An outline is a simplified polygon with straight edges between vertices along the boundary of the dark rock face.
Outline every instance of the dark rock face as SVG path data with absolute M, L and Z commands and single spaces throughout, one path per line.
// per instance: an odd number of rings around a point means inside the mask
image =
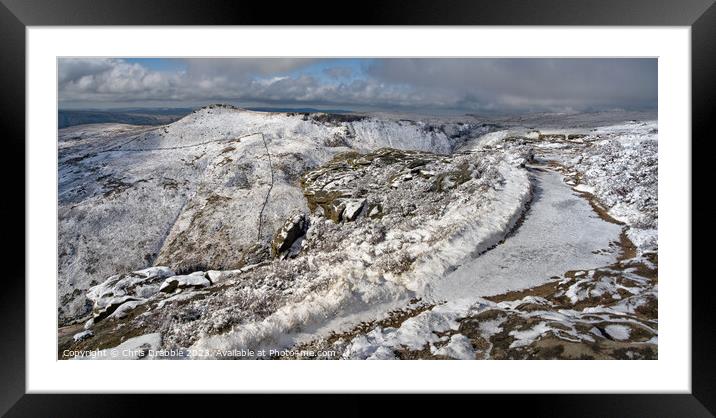
M 305 234 L 308 224 L 305 214 L 299 213 L 294 215 L 285 222 L 283 226 L 279 229 L 275 235 L 271 245 L 272 255 L 277 256 L 289 250 L 296 241 Z
M 140 300 L 133 297 L 126 296 L 124 297 L 115 299 L 110 302 L 102 308 L 95 311 L 93 317 L 95 323 L 100 321 L 106 318 L 117 310 L 120 306 L 126 302 L 136 301 Z

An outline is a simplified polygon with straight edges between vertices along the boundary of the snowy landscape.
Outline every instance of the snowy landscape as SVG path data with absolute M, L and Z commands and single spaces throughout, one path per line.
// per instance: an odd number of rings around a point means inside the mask
M 312 113 L 252 111 L 226 104 L 202 106 L 180 119 L 164 125 L 84 124 L 58 129 L 58 359 L 657 359 L 658 349 L 658 202 L 657 198 L 658 132 L 656 111 L 538 112 L 518 116 L 444 115 L 408 115 L 396 112 Z

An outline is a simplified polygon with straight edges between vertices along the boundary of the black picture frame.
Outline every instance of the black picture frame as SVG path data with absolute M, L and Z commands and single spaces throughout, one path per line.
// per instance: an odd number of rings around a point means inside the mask
M 5 153 L 5 195 L 6 225 L 12 232 L 6 236 L 7 247 L 4 279 L 0 292 L 0 374 L 2 381 L 0 392 L 0 412 L 12 416 L 117 416 L 136 412 L 137 405 L 149 404 L 148 395 L 69 395 L 25 393 L 25 264 L 25 187 L 19 180 L 20 174 L 25 178 L 25 51 L 27 26 L 93 25 L 265 25 L 288 24 L 315 25 L 458 25 L 687 26 L 691 28 L 692 109 L 692 138 L 708 138 L 716 104 L 716 9 L 713 0 L 582 0 L 521 0 L 483 1 L 467 0 L 436 2 L 422 0 L 406 2 L 389 1 L 362 1 L 354 7 L 325 2 L 295 3 L 216 1 L 211 3 L 183 0 L 142 1 L 138 0 L 0 0 L 0 101 L 2 108 L 0 115 Z M 688 394 L 512 395 L 523 399 L 507 399 L 502 395 L 480 395 L 481 410 L 491 403 L 509 404 L 512 412 L 556 416 L 713 416 L 716 412 L 716 384 L 713 348 L 715 329 L 710 323 L 713 289 L 711 276 L 692 278 L 692 391 Z M 159 401 L 167 415 L 172 405 L 185 411 L 194 407 L 218 407 L 222 402 L 195 399 L 187 400 L 185 395 L 158 395 L 178 397 Z M 406 412 L 421 405 L 401 402 Z M 707 250 L 694 248 L 697 255 Z M 285 405 L 296 404 L 289 400 Z

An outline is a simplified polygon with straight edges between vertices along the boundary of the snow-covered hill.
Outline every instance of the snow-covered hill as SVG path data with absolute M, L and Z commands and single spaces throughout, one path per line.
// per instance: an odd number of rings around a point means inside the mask
M 83 330 L 59 345 L 79 350 L 137 346 L 177 350 L 172 356 L 193 358 L 296 357 L 294 353 L 257 355 L 257 350 L 318 349 L 338 353 L 329 358 L 571 358 L 653 358 L 656 345 L 656 286 L 657 166 L 656 122 L 623 122 L 601 127 L 587 124 L 594 116 L 572 117 L 580 123 L 567 128 L 510 122 L 502 126 L 469 117 L 421 120 L 363 115 L 260 113 L 219 105 L 202 108 L 172 124 L 156 128 L 121 125 L 88 125 L 59 130 L 59 318 L 62 325 L 90 318 Z
M 479 135 L 489 128 L 477 123 L 463 123 L 437 127 L 419 122 L 317 114 L 294 114 L 253 112 L 220 105 L 203 108 L 172 124 L 159 128 L 104 124 L 78 126 L 59 130 L 59 321 L 64 324 L 86 315 L 92 306 L 83 294 L 87 289 L 117 272 L 134 270 L 156 264 L 167 265 L 177 270 L 230 269 L 246 264 L 243 255 L 249 249 L 254 252 L 266 247 L 287 216 L 295 210 L 306 212 L 307 208 L 298 182 L 300 175 L 340 153 L 351 150 L 366 151 L 384 147 L 446 153 L 465 135 Z

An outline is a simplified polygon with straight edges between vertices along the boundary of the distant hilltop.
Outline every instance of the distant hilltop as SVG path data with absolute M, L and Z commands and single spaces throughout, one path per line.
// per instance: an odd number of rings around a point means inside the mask
M 308 113 L 342 114 L 354 113 L 349 110 L 337 109 L 296 108 L 280 107 L 238 107 L 230 104 L 217 103 L 195 108 L 146 108 L 99 110 L 69 110 L 59 109 L 58 114 L 58 130 L 76 125 L 106 123 L 117 123 L 133 125 L 148 125 L 152 126 L 170 124 L 190 114 L 207 109 L 221 109 L 244 110 L 263 112 L 296 113 L 310 114 Z

